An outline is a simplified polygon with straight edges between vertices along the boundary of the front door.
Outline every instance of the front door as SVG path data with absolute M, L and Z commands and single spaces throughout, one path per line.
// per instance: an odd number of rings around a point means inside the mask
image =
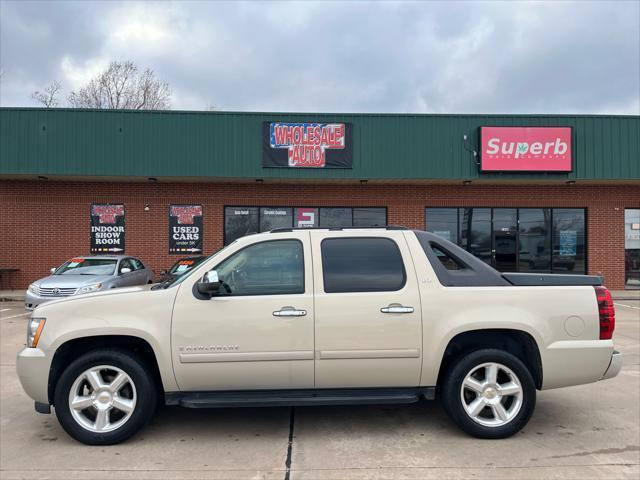
M 493 247 L 492 251 L 493 255 L 493 267 L 499 271 L 504 272 L 513 272 L 517 271 L 517 256 L 518 252 L 517 233 L 518 228 L 517 221 L 517 210 L 512 208 L 497 208 L 493 210 Z
M 215 390 L 314 388 L 313 358 L 314 336 L 313 283 L 311 273 L 311 253 L 309 245 L 309 233 L 294 231 L 285 237 L 279 236 L 273 240 L 253 242 L 250 236 L 241 239 L 229 248 L 229 255 L 222 251 L 223 258 L 214 257 L 206 262 L 206 268 L 189 277 L 180 284 L 174 308 L 172 327 L 172 352 L 176 379 L 180 389 L 184 391 Z M 194 287 L 204 272 L 215 269 L 221 282 L 220 293 L 209 299 L 199 298 Z
M 316 231 L 311 233 L 314 265 L 315 309 L 316 388 L 365 387 L 418 387 L 421 367 L 422 334 L 420 301 L 415 271 L 403 232 L 399 231 L 378 232 L 372 231 L 363 236 L 345 237 L 344 232 Z

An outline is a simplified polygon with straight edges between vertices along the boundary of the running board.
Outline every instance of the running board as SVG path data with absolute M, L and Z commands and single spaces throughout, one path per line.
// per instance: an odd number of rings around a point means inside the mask
M 418 402 L 421 397 L 431 400 L 435 397 L 435 387 L 423 387 L 421 388 L 384 388 L 362 389 L 325 389 L 283 390 L 220 391 L 192 392 L 166 392 L 165 397 L 165 405 L 177 405 L 189 408 L 224 408 L 229 407 L 294 406 L 337 405 L 383 404 L 405 404 Z

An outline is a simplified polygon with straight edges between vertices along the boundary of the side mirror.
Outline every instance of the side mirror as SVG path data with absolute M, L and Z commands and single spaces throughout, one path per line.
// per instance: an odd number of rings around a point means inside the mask
M 212 270 L 205 273 L 201 280 L 197 284 L 197 289 L 199 293 L 206 295 L 211 295 L 218 292 L 220 287 L 221 283 L 219 279 L 217 271 Z
M 52 267 L 50 270 L 50 271 L 51 274 L 56 273 L 54 272 L 58 269 L 56 267 Z
M 120 274 L 123 274 L 130 273 L 132 270 L 129 268 L 126 267 L 121 269 Z

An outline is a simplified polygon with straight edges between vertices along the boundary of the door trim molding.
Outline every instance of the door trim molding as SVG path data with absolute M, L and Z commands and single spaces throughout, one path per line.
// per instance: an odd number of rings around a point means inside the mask
M 238 352 L 232 353 L 228 352 L 220 353 L 182 353 L 179 355 L 180 363 L 208 363 L 231 362 L 248 362 L 271 361 L 311 360 L 314 359 L 313 351 L 279 351 L 257 352 Z
M 318 358 L 322 360 L 339 359 L 365 359 L 398 358 L 420 358 L 420 349 L 368 349 L 366 350 L 318 350 Z

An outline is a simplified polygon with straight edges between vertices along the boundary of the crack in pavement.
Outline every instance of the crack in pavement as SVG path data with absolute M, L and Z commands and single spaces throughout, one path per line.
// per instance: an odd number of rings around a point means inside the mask
M 287 454 L 285 464 L 285 473 L 284 480 L 290 480 L 291 466 L 292 455 L 293 439 L 294 428 L 295 414 L 295 407 L 292 406 L 290 412 L 290 419 L 289 434 L 287 450 Z
M 626 447 L 620 448 L 612 448 L 602 449 L 591 451 L 580 452 L 572 454 L 564 455 L 559 455 L 548 457 L 546 458 L 556 459 L 574 457 L 587 456 L 599 454 L 614 454 L 627 452 L 640 451 L 640 446 L 634 445 L 627 445 Z

